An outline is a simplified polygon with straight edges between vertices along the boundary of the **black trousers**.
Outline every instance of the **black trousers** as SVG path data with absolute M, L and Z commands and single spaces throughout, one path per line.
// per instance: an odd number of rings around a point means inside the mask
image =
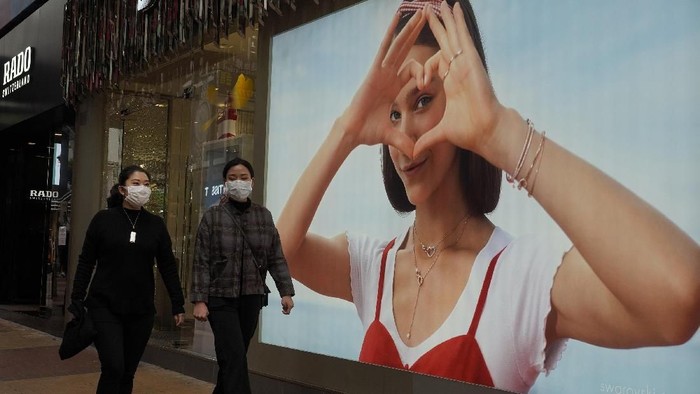
M 106 308 L 94 308 L 89 311 L 97 332 L 95 343 L 101 365 L 101 373 L 97 389 L 98 394 L 116 393 L 123 394 L 132 392 L 134 376 L 151 334 L 154 321 L 154 314 L 123 315 L 116 315 Z
M 248 347 L 257 327 L 260 310 L 262 306 L 262 295 L 247 295 L 236 298 L 229 298 L 209 297 L 208 304 L 209 314 L 208 319 L 210 323 L 214 337 L 215 351 L 219 368 L 216 386 L 213 393 L 218 394 L 239 394 L 251 392 L 248 374 L 247 355 Z

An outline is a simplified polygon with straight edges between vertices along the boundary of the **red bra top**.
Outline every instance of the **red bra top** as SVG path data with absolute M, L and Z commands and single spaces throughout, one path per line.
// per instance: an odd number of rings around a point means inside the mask
M 475 336 L 487 297 L 488 291 L 496 264 L 502 250 L 494 256 L 489 265 L 469 329 L 467 333 L 450 339 L 443 342 L 426 352 L 410 367 L 402 363 L 399 353 L 391 336 L 385 326 L 379 321 L 387 255 L 396 240 L 392 240 L 385 249 L 382 256 L 375 316 L 365 335 L 359 358 L 360 361 L 432 375 L 492 387 L 494 386 L 491 376 L 483 357 Z

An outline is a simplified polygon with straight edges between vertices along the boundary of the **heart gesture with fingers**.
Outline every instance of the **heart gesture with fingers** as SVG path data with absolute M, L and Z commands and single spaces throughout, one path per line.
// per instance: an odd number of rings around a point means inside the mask
M 408 156 L 412 155 L 414 141 L 394 130 L 389 117 L 390 107 L 398 93 L 409 79 L 423 79 L 423 65 L 413 61 L 405 62 L 406 57 L 418 35 L 425 25 L 426 19 L 426 14 L 419 12 L 413 15 L 398 35 L 394 38 L 394 33 L 402 14 L 396 13 L 381 43 L 377 54 L 365 79 L 354 96 L 350 104 L 338 120 L 339 125 L 353 146 L 383 144 L 395 146 Z
M 446 97 L 446 108 L 441 121 L 434 127 L 419 138 L 415 145 L 414 156 L 418 156 L 431 146 L 437 143 L 447 141 L 459 147 L 479 153 L 482 147 L 488 144 L 505 109 L 497 100 L 484 66 L 468 30 L 463 11 L 457 2 L 452 10 L 445 1 L 441 3 L 439 19 L 431 7 L 426 6 L 422 11 L 440 47 L 438 51 L 425 63 L 423 73 L 423 86 L 434 78 L 443 78 L 443 86 Z

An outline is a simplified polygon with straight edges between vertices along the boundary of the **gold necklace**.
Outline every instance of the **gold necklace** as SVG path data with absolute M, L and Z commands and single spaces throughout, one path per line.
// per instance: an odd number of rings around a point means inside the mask
M 430 258 L 432 258 L 439 246 L 443 242 L 451 235 L 456 231 L 460 224 L 464 223 L 469 220 L 470 216 L 469 214 L 466 214 L 455 226 L 444 235 L 440 241 L 433 245 L 425 244 L 420 238 L 417 233 L 416 226 L 416 221 L 414 218 L 414 231 L 413 231 L 415 239 L 417 239 L 421 246 L 422 251 Z
M 465 223 L 459 236 L 452 245 L 437 251 L 437 253 L 431 264 L 423 275 L 418 267 L 416 255 L 416 242 L 415 244 L 416 235 L 415 222 L 413 229 L 414 240 L 412 250 L 415 269 L 415 273 L 418 284 L 418 287 L 413 307 L 411 320 L 406 337 L 410 341 L 412 329 L 414 324 L 417 307 L 418 302 L 423 283 L 437 262 L 442 252 L 449 247 L 454 246 L 462 237 L 470 216 L 467 216 L 465 220 L 459 222 L 461 223 Z M 454 228 L 451 232 L 450 233 L 454 232 Z M 446 237 L 442 240 L 446 239 Z

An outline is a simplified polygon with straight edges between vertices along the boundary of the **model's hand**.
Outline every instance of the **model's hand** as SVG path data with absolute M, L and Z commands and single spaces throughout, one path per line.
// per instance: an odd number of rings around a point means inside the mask
M 446 99 L 446 107 L 442 120 L 432 129 L 419 138 L 414 149 L 414 156 L 417 156 L 429 147 L 439 142 L 448 141 L 459 147 L 479 153 L 492 137 L 500 119 L 505 114 L 505 109 L 498 101 L 493 90 L 492 85 L 466 26 L 463 11 L 457 2 L 451 11 L 444 1 L 441 7 L 442 24 L 430 7 L 426 7 L 423 11 L 440 46 L 440 50 L 426 62 L 424 70 L 426 81 L 436 78 L 442 78 Z
M 195 319 L 204 322 L 206 322 L 209 313 L 208 308 L 205 302 L 196 302 L 195 304 L 194 311 L 194 315 Z
M 365 79 L 354 96 L 350 104 L 336 123 L 340 128 L 353 146 L 383 144 L 391 145 L 410 156 L 413 151 L 413 141 L 405 135 L 393 129 L 390 117 L 392 104 L 403 86 L 412 78 L 423 81 L 423 66 L 413 62 L 409 63 L 402 68 L 408 52 L 425 23 L 425 15 L 419 12 L 414 15 L 396 38 L 392 36 L 399 20 L 400 14 L 395 15 L 385 35 L 375 58 Z
M 282 312 L 283 314 L 288 315 L 290 314 L 293 307 L 294 307 L 294 303 L 292 297 L 290 296 L 284 296 L 281 298 Z
M 184 323 L 185 319 L 185 315 L 184 313 L 180 313 L 176 315 L 174 315 L 174 317 L 175 325 L 179 327 L 180 326 Z

